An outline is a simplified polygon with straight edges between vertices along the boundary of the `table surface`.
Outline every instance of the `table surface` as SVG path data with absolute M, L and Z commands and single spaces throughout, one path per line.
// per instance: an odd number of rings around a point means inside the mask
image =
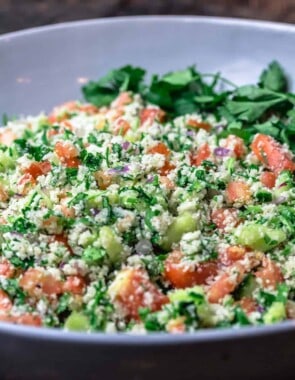
M 238 17 L 271 20 L 295 23 L 295 0 L 0 0 L 0 33 L 3 33 L 20 29 L 65 21 L 81 19 L 127 15 L 158 14 L 176 14 L 197 15 L 220 16 Z

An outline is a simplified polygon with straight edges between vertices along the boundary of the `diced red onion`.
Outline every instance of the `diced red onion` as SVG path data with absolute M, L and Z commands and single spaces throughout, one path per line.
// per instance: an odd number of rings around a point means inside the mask
M 91 208 L 90 211 L 91 215 L 94 216 L 98 215 L 101 211 L 101 210 L 95 208 Z
M 125 150 L 127 150 L 130 145 L 131 144 L 127 141 L 126 141 L 122 143 L 122 148 Z
M 149 176 L 146 181 L 146 183 L 152 183 L 154 180 L 154 176 Z
M 265 308 L 263 306 L 259 305 L 258 304 L 257 311 L 260 313 L 264 313 L 265 312 Z
M 218 156 L 219 157 L 225 157 L 230 153 L 230 149 L 225 148 L 221 147 L 218 147 L 214 149 L 214 155 Z
M 108 171 L 111 173 L 118 174 L 122 174 L 128 172 L 129 170 L 129 166 L 126 165 L 126 166 L 119 168 L 113 168 Z
M 287 185 L 287 182 L 283 182 L 283 183 L 279 185 L 279 188 L 281 188 Z
M 280 204 L 286 202 L 288 198 L 285 196 L 282 195 L 280 196 L 273 201 L 272 203 L 276 204 Z

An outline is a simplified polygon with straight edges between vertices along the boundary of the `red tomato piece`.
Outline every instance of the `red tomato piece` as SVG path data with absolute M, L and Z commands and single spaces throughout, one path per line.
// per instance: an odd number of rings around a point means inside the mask
M 210 131 L 212 127 L 208 122 L 193 120 L 195 119 L 190 119 L 187 121 L 187 125 L 195 129 L 203 129 L 207 131 Z
M 10 147 L 16 138 L 16 135 L 9 129 L 5 129 L 1 132 L 0 133 L 0 144 L 2 144 L 9 147 L 9 145 Z
M 30 313 L 26 313 L 16 317 L 11 317 L 13 322 L 17 324 L 27 325 L 29 326 L 40 327 L 43 325 L 42 320 L 40 316 L 31 314 Z
M 38 176 L 45 175 L 51 171 L 51 164 L 47 161 L 43 161 L 45 162 L 35 162 L 31 163 L 29 167 L 26 168 L 22 171 L 26 174 L 30 174 L 35 180 Z
M 275 289 L 278 284 L 282 282 L 283 282 L 284 278 L 282 273 L 279 267 L 275 262 L 268 258 L 264 258 L 262 266 L 262 268 L 258 270 L 255 274 L 256 276 L 261 282 L 264 287 L 269 288 Z
M 116 108 L 120 108 L 126 105 L 131 103 L 132 101 L 131 95 L 127 92 L 123 92 L 119 94 L 119 95 L 115 100 L 112 105 L 112 107 Z
M 260 177 L 260 180 L 263 185 L 268 188 L 271 189 L 275 186 L 276 178 L 275 174 L 272 172 L 266 171 L 262 173 Z
M 80 161 L 78 158 L 79 153 L 77 149 L 71 142 L 65 141 L 58 141 L 55 145 L 55 152 L 56 154 L 59 158 L 62 164 L 63 164 L 68 167 L 77 167 L 80 165 Z
M 227 265 L 231 264 L 239 260 L 243 259 L 247 251 L 246 248 L 239 246 L 231 246 L 221 252 L 219 256 L 222 263 L 222 264 Z
M 262 134 L 257 134 L 254 139 L 251 145 L 251 148 L 254 154 L 261 163 L 276 174 L 277 174 L 284 170 L 289 170 L 293 172 L 295 169 L 295 164 L 292 160 L 290 152 L 286 151 L 283 146 L 270 136 Z
M 0 289 L 0 313 L 9 311 L 12 307 L 12 303 L 8 295 L 4 291 Z
M 40 270 L 32 268 L 29 268 L 23 275 L 18 284 L 31 296 L 36 296 L 43 293 L 47 295 L 60 294 L 62 293 L 62 283 L 51 275 L 47 274 Z
M 55 152 L 60 159 L 68 159 L 77 157 L 79 154 L 78 150 L 77 149 L 71 142 L 67 141 L 57 141 L 55 145 Z
M 164 278 L 170 282 L 175 288 L 182 288 L 191 287 L 195 285 L 202 285 L 207 283 L 209 279 L 215 276 L 218 272 L 218 263 L 215 261 L 209 261 L 202 263 L 198 264 L 198 266 L 192 269 L 189 264 L 182 261 L 182 253 L 178 251 L 175 251 L 169 254 L 165 262 L 164 269 Z
M 14 274 L 15 270 L 14 266 L 5 258 L 1 258 L 0 263 L 0 275 L 6 278 L 12 278 Z
M 246 153 L 246 148 L 243 139 L 242 139 L 239 137 L 234 135 L 230 135 L 225 139 L 225 143 L 224 147 L 233 151 L 236 157 L 239 158 L 243 157 Z
M 129 122 L 123 119 L 119 119 L 116 124 L 115 128 L 114 129 L 114 134 L 116 135 L 120 135 L 125 136 L 128 131 L 129 131 L 131 127 Z
M 22 175 L 19 180 L 18 182 L 19 190 L 18 188 L 19 193 L 23 195 L 27 194 L 32 187 L 33 186 L 36 184 L 36 181 L 32 175 L 28 173 L 27 173 L 23 175 Z
M 206 142 L 205 144 L 198 148 L 198 150 L 192 156 L 191 160 L 191 164 L 194 166 L 200 166 L 204 160 L 206 160 L 210 157 L 211 153 L 209 146 Z
M 85 280 L 80 276 L 68 276 L 64 284 L 63 285 L 63 291 L 78 295 L 82 295 L 84 292 L 86 285 Z
M 249 314 L 256 311 L 257 309 L 257 305 L 254 299 L 250 297 L 243 297 L 238 303 L 239 305 L 246 314 Z
M 165 157 L 169 157 L 171 153 L 170 151 L 164 143 L 160 142 L 154 146 L 148 149 L 147 153 L 150 154 L 161 154 L 165 156 Z
M 163 122 L 165 119 L 166 114 L 165 113 L 163 110 L 156 108 L 144 108 L 140 113 L 140 124 L 142 125 L 148 122 L 150 124 L 151 124 L 155 121 Z
M 163 305 L 167 303 L 168 299 L 156 285 L 151 282 L 146 272 L 141 269 L 129 268 L 121 271 L 111 286 L 110 291 L 116 303 L 120 305 L 120 308 L 124 311 L 126 318 L 138 320 L 140 318 L 138 313 L 140 308 L 148 307 L 152 311 L 156 311 L 161 309 Z
M 67 249 L 72 253 L 73 253 L 71 246 L 69 245 L 68 238 L 66 235 L 62 234 L 57 234 L 53 236 L 53 240 L 61 243 L 64 244 Z
M 222 209 L 217 209 L 213 211 L 211 215 L 211 219 L 214 224 L 216 224 L 217 228 L 221 229 L 222 230 L 229 226 L 235 227 L 239 224 L 238 211 L 237 209 L 231 208 L 220 208 Z
M 170 171 L 174 170 L 176 166 L 168 161 L 165 161 L 164 165 L 159 169 L 160 175 L 163 176 L 168 176 L 166 175 L 170 173 Z
M 231 203 L 237 203 L 235 202 L 242 203 L 247 203 L 251 198 L 251 192 L 250 188 L 248 184 L 242 181 L 233 181 L 228 183 L 226 190 L 226 197 L 228 202 Z

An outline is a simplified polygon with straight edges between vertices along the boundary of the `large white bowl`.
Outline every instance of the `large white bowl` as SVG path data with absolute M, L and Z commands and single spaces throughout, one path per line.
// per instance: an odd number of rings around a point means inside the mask
M 291 77 L 295 77 L 295 27 L 287 25 L 227 19 L 188 17 L 134 17 L 70 23 L 34 29 L 0 36 L 0 113 L 11 115 L 32 114 L 49 109 L 60 102 L 81 97 L 80 84 L 88 78 L 98 78 L 112 68 L 127 64 L 140 65 L 152 73 L 161 73 L 195 64 L 204 72 L 221 71 L 225 76 L 238 83 L 255 82 L 262 68 L 273 59 L 279 60 Z M 274 326 L 267 327 L 203 331 L 179 336 L 155 334 L 140 336 L 66 333 L 62 331 L 0 324 L 0 379 L 57 379 L 148 380 L 233 379 L 294 378 L 295 324 L 291 321 Z

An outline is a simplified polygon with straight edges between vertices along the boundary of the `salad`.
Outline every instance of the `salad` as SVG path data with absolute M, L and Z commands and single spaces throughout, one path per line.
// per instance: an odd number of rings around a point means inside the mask
M 129 65 L 112 71 L 100 80 L 90 82 L 82 88 L 86 102 L 72 101 L 56 107 L 51 113 L 15 119 L 4 116 L 0 137 L 0 321 L 18 324 L 64 328 L 68 330 L 141 333 L 160 331 L 171 333 L 193 332 L 201 329 L 271 324 L 295 318 L 295 160 L 295 95 L 289 92 L 287 77 L 278 62 L 272 62 L 262 73 L 257 84 L 236 86 L 218 74 L 202 74 L 194 67 L 160 76 L 153 76 L 149 85 L 144 79 L 145 71 Z

